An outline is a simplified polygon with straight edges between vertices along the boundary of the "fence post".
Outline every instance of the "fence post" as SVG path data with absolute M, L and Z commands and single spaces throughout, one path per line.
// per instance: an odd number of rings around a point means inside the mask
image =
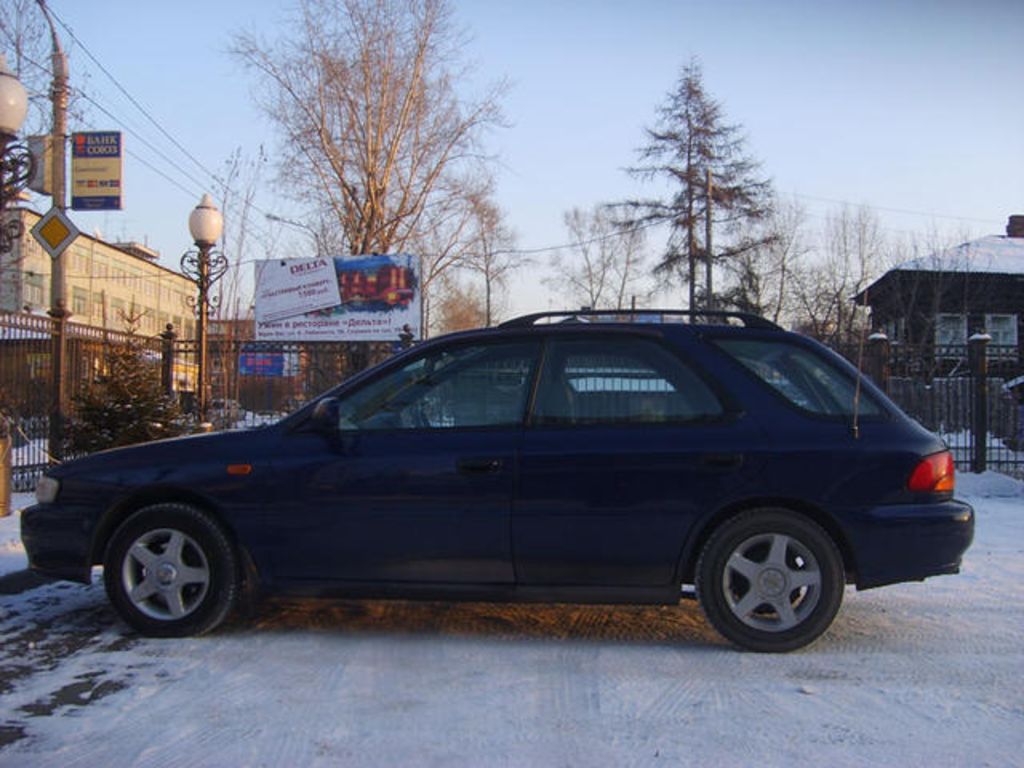
M 968 339 L 969 355 L 969 363 L 972 377 L 973 391 L 972 426 L 974 447 L 972 459 L 972 472 L 981 473 L 987 470 L 988 404 L 988 390 L 987 347 L 992 337 L 983 331 L 974 334 Z
M 878 331 L 868 336 L 869 346 L 869 352 L 868 373 L 878 387 L 887 394 L 889 390 L 890 364 L 890 344 L 887 336 L 884 332 Z
M 169 396 L 174 396 L 173 381 L 174 343 L 176 336 L 173 329 L 173 325 L 168 323 L 164 331 L 159 335 L 162 340 L 161 359 L 161 383 L 165 393 Z
M 11 515 L 12 452 L 12 441 L 6 416 L 0 413 L 0 518 Z
M 63 459 L 66 415 L 65 411 L 67 383 L 67 318 L 71 314 L 59 306 L 50 310 L 52 333 L 51 360 L 51 402 L 49 416 L 49 435 L 48 451 L 51 463 L 59 463 Z

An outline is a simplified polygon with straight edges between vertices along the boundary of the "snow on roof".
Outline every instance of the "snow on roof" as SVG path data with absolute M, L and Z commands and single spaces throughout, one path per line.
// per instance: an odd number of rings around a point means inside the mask
M 898 265 L 894 270 L 907 271 L 988 273 L 997 274 L 1024 274 L 1024 238 L 991 235 L 922 257 L 916 258 Z

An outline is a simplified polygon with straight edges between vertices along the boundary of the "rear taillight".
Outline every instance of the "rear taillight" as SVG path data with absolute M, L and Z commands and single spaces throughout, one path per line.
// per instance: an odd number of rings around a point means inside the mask
M 955 484 L 954 463 L 952 456 L 949 450 L 923 458 L 915 468 L 908 481 L 908 489 L 915 492 L 936 493 L 950 493 L 954 491 Z

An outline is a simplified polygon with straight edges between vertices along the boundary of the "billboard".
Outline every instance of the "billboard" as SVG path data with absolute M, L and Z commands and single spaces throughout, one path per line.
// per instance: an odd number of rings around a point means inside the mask
M 81 132 L 72 134 L 71 191 L 71 206 L 73 210 L 120 210 L 122 206 L 122 137 L 120 132 Z
M 256 339 L 274 341 L 396 341 L 407 325 L 414 338 L 420 338 L 420 309 L 421 303 L 419 258 L 410 254 L 339 256 L 300 260 L 269 260 L 256 264 Z M 325 283 L 325 274 L 330 276 L 329 285 Z

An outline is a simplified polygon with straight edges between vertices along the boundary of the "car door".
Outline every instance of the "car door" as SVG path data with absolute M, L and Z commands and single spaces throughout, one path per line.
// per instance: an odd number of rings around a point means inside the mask
M 300 430 L 286 438 L 274 471 L 283 482 L 277 487 L 273 526 L 282 540 L 274 549 L 274 572 L 281 578 L 377 582 L 508 583 L 513 580 L 510 535 L 511 504 L 522 425 L 539 347 L 536 342 L 493 342 L 431 348 L 408 363 L 375 378 L 338 400 L 338 429 L 327 435 Z
M 548 343 L 534 407 L 523 441 L 520 489 L 512 528 L 517 581 L 520 585 L 599 586 L 655 586 L 670 584 L 685 540 L 696 518 L 721 504 L 732 494 L 741 493 L 753 461 L 749 449 L 762 439 L 757 428 L 725 402 L 702 377 L 656 336 L 588 333 L 578 338 L 556 338 Z

